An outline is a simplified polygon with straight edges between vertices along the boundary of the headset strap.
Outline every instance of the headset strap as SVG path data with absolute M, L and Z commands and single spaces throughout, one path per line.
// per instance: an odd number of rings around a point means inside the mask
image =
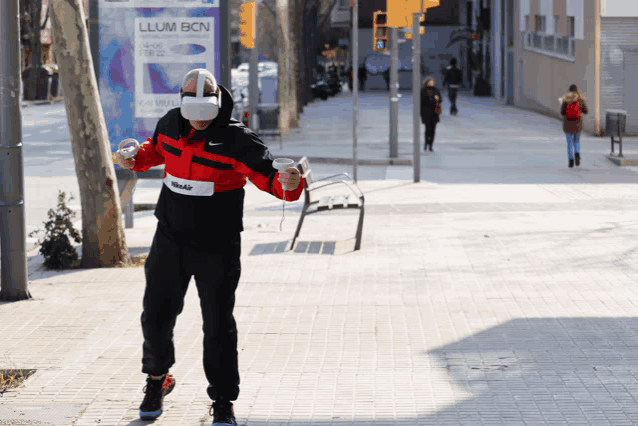
M 198 71 L 198 76 L 196 94 L 197 97 L 203 97 L 204 95 L 204 87 L 206 79 L 206 76 L 204 72 Z

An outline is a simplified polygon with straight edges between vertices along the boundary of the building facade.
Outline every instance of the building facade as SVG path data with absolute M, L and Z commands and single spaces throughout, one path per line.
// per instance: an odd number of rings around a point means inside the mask
M 606 111 L 610 109 L 622 109 L 627 111 L 627 134 L 638 134 L 638 89 L 630 79 L 638 72 L 638 2 L 628 2 L 624 0 L 489 0 L 494 25 L 490 48 L 493 55 L 491 82 L 494 88 L 494 96 L 504 102 L 559 118 L 560 98 L 567 90 L 570 84 L 576 84 L 587 100 L 590 113 L 584 116 L 584 130 L 591 134 L 602 135 L 605 129 Z

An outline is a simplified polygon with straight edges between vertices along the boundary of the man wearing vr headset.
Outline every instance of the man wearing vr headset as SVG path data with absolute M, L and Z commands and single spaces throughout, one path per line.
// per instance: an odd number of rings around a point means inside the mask
M 175 362 L 172 336 L 177 317 L 182 310 L 189 280 L 194 276 L 199 296 L 203 320 L 204 369 L 209 384 L 207 392 L 212 401 L 213 425 L 236 425 L 232 403 L 239 395 L 239 382 L 236 323 L 233 314 L 236 290 L 240 275 L 240 233 L 242 229 L 244 187 L 247 178 L 260 189 L 278 198 L 293 201 L 299 199 L 303 189 L 298 170 L 291 166 L 281 176 L 273 166 L 273 159 L 267 148 L 258 137 L 241 123 L 231 118 L 233 100 L 227 89 L 217 83 L 213 75 L 205 69 L 195 69 L 185 75 L 180 91 L 182 107 L 171 110 L 159 120 L 153 137 L 142 144 L 135 157 L 128 160 L 118 157 L 119 165 L 142 173 L 154 166 L 165 164 L 165 176 L 155 212 L 158 225 L 145 266 L 146 285 L 141 320 L 144 337 L 142 371 L 148 375 L 144 399 L 140 407 L 140 418 L 148 420 L 161 416 L 163 397 L 172 391 L 176 381 L 168 370 Z M 282 185 L 287 186 L 285 194 Z

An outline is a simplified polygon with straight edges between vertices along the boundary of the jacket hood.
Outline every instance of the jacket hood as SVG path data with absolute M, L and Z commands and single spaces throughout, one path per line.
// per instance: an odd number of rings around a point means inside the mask
M 229 124 L 234 106 L 234 102 L 231 93 L 222 85 L 218 84 L 221 94 L 221 106 L 218 115 L 211 124 L 211 127 L 221 127 L 225 126 Z
M 579 98 L 584 99 L 584 97 L 576 92 L 569 92 L 561 98 L 561 101 L 564 102 L 571 103 L 575 101 Z

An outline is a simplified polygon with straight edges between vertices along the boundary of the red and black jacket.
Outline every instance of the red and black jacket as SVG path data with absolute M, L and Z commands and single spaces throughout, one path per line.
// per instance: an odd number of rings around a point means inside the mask
M 231 118 L 233 103 L 230 93 L 221 84 L 221 105 L 218 116 L 208 128 L 202 131 L 197 131 L 191 127 L 189 121 L 182 117 L 179 108 L 173 109 L 159 120 L 153 137 L 142 144 L 137 154 L 134 171 L 143 172 L 154 166 L 165 164 L 165 172 L 175 177 L 194 181 L 215 182 L 214 194 L 209 196 L 193 196 L 176 193 L 163 184 L 155 212 L 162 229 L 178 240 L 199 244 L 213 241 L 218 237 L 236 234 L 243 230 L 243 203 L 247 178 L 261 190 L 269 193 L 280 199 L 284 198 L 277 170 L 272 166 L 273 158 L 265 144 L 249 129 L 241 123 Z M 285 198 L 288 202 L 298 200 L 303 190 L 303 181 L 295 191 L 286 191 Z

